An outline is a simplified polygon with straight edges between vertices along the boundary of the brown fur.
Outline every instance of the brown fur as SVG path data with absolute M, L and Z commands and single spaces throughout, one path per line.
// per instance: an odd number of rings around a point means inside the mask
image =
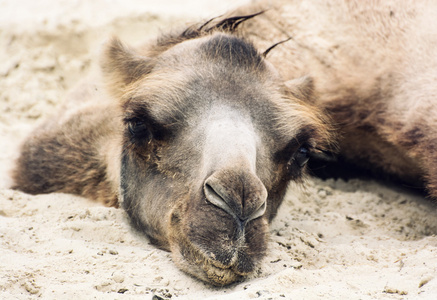
M 277 1 L 262 2 L 259 6 L 252 5 L 235 13 L 249 13 L 262 9 L 268 12 L 244 24 L 243 31 L 251 37 L 257 47 L 266 47 L 274 41 L 292 38 L 271 52 L 268 58 L 286 80 L 308 74 L 313 78 L 318 105 L 327 110 L 339 129 L 341 155 L 347 160 L 368 169 L 383 172 L 417 187 L 425 185 L 431 197 L 437 198 L 436 181 L 437 165 L 435 153 L 437 138 L 436 128 L 437 60 L 434 50 L 437 44 L 436 33 L 436 4 L 431 1 L 310 1 L 305 4 L 298 1 Z
M 30 135 L 21 148 L 21 156 L 12 175 L 15 181 L 15 188 L 31 194 L 58 192 L 78 194 L 97 201 L 109 206 L 118 206 L 118 184 L 113 182 L 114 174 L 114 164 L 108 165 L 108 159 L 114 159 L 115 154 L 111 144 L 111 139 L 116 140 L 120 125 L 116 122 L 107 123 L 107 119 L 118 115 L 118 108 L 107 103 L 95 104 L 87 103 L 84 107 L 76 106 L 69 110 L 64 107 L 60 111 L 66 111 L 47 121 L 38 128 Z M 74 98 L 78 97 L 86 103 L 93 95 L 94 85 L 80 85 L 80 90 L 72 92 L 71 99 L 73 103 L 80 104 Z
M 65 192 L 78 194 L 114 206 L 121 204 L 131 218 L 132 224 L 159 246 L 172 252 L 175 261 L 181 269 L 205 281 L 218 285 L 229 284 L 253 272 L 266 251 L 268 226 L 281 203 L 289 181 L 302 181 L 308 155 L 317 156 L 336 149 L 333 128 L 339 130 L 341 155 L 350 161 L 370 169 L 385 172 L 412 183 L 425 182 L 431 196 L 437 198 L 437 122 L 436 89 L 435 26 L 431 28 L 426 21 L 435 23 L 430 12 L 437 12 L 436 5 L 422 1 L 407 3 L 400 1 L 287 1 L 277 0 L 244 7 L 232 14 L 191 27 L 177 34 L 164 35 L 155 43 L 136 49 L 128 48 L 115 38 L 108 44 L 101 60 L 104 80 L 111 97 L 107 97 L 94 83 L 83 83 L 72 93 L 63 112 L 37 129 L 25 142 L 14 173 L 15 187 L 29 193 Z

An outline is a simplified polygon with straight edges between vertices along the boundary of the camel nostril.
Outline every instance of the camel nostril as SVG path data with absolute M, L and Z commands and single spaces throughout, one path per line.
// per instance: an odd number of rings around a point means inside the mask
M 260 185 L 255 185 L 251 182 L 247 182 L 244 184 L 235 184 L 242 182 L 234 180 L 231 184 L 224 185 L 222 181 L 224 181 L 212 176 L 204 182 L 204 193 L 207 201 L 223 210 L 240 222 L 245 224 L 249 221 L 260 217 L 265 213 L 267 204 L 266 205 L 267 192 L 262 184 Z
M 204 185 L 204 192 L 207 200 L 212 204 L 222 209 L 230 215 L 234 217 L 234 218 L 238 218 L 237 217 L 235 210 L 231 209 L 231 208 L 225 200 L 225 197 L 221 194 L 223 194 L 223 188 L 217 184 L 211 183 L 210 181 L 212 180 L 207 180 Z
M 247 221 L 249 221 L 257 218 L 262 216 L 265 213 L 267 205 L 266 201 L 265 200 L 257 210 L 256 210 L 249 216 Z

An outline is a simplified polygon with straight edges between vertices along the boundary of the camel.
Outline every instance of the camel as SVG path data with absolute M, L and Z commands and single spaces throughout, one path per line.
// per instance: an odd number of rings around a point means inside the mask
M 269 222 L 275 217 L 290 182 L 303 183 L 308 173 L 307 163 L 311 159 L 325 159 L 336 153 L 343 159 L 378 174 L 384 173 L 416 186 L 425 186 L 431 198 L 437 198 L 437 113 L 436 98 L 437 58 L 433 54 L 437 44 L 437 4 L 425 1 L 312 1 L 274 0 L 250 4 L 220 17 L 160 36 L 157 40 L 135 48 L 128 47 L 115 37 L 110 40 L 103 51 L 101 63 L 102 77 L 85 79 L 69 94 L 60 112 L 37 128 L 23 143 L 13 174 L 15 188 L 31 194 L 61 192 L 77 194 L 110 206 L 123 207 L 130 218 L 132 225 L 160 248 L 170 251 L 179 268 L 199 279 L 214 285 L 223 286 L 243 279 L 254 272 L 267 251 Z

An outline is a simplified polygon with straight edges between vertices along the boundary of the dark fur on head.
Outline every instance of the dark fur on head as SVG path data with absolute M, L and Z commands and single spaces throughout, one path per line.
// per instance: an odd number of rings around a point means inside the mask
M 257 13 L 248 15 L 238 16 L 231 17 L 220 20 L 219 17 L 213 18 L 204 23 L 200 25 L 194 25 L 187 28 L 181 33 L 177 33 L 165 34 L 161 36 L 158 40 L 156 44 L 151 50 L 157 54 L 161 53 L 175 45 L 187 40 L 195 39 L 215 32 L 219 32 L 235 34 L 237 29 L 239 25 L 248 20 L 265 12 L 263 11 Z

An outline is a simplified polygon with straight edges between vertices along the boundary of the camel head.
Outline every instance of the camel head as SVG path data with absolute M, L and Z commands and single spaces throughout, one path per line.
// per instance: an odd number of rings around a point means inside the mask
M 284 83 L 277 72 L 249 41 L 237 34 L 236 27 L 247 16 L 189 28 L 181 34 L 162 37 L 157 43 L 140 50 L 132 50 L 114 38 L 107 46 L 102 64 L 110 92 L 121 107 L 124 129 L 121 155 L 120 190 L 122 205 L 130 217 L 133 225 L 160 247 L 170 250 L 177 265 L 183 270 L 202 280 L 217 285 L 226 285 L 252 273 L 265 254 L 268 241 L 268 226 L 282 201 L 289 181 L 302 181 L 308 159 L 314 154 L 328 147 L 332 139 L 330 127 L 320 111 L 312 105 L 312 79 L 303 77 Z

